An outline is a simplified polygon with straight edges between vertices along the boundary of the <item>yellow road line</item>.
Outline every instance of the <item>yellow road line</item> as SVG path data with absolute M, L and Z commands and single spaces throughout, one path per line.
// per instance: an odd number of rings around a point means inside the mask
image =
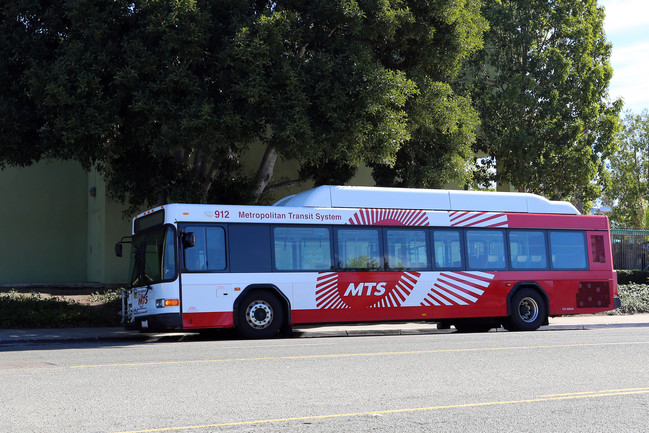
M 161 361 L 140 362 L 128 363 L 93 364 L 85 365 L 73 365 L 67 367 L 72 369 L 110 367 L 121 367 L 186 364 L 217 363 L 233 362 L 254 361 L 295 360 L 335 358 L 372 357 L 387 356 L 412 355 L 442 353 L 458 353 L 492 351 L 526 350 L 537 349 L 566 348 L 595 347 L 630 345 L 647 345 L 649 342 L 623 342 L 593 343 L 550 345 L 528 346 L 500 347 L 475 348 L 459 349 L 442 349 L 407 351 L 381 352 L 305 355 L 266 357 L 233 358 L 215 359 L 193 360 Z
M 411 408 L 384 410 L 367 412 L 347 413 L 323 415 L 257 420 L 220 423 L 150 429 L 118 432 L 121 433 L 150 433 L 212 428 L 275 423 L 302 421 L 308 421 L 337 418 L 406 413 L 462 408 L 484 407 L 502 405 L 507 405 L 542 402 L 578 399 L 609 397 L 642 394 L 649 394 L 649 388 L 634 388 L 628 389 L 598 391 L 582 393 L 559 394 L 556 396 L 550 396 L 527 399 L 506 401 L 483 402 Z
M 646 391 L 649 388 L 627 388 L 629 389 L 607 390 L 591 391 L 570 393 L 556 394 L 543 395 L 539 397 L 550 397 L 571 396 L 576 396 L 585 394 L 590 395 L 597 393 L 606 394 L 624 392 Z

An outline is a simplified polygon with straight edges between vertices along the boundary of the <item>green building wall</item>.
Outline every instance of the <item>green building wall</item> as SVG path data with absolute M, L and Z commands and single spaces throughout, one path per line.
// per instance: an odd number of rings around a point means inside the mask
M 23 168 L 12 167 L 0 171 L 0 226 L 3 230 L 0 252 L 0 285 L 59 284 L 74 284 L 95 283 L 115 285 L 125 282 L 128 269 L 128 259 L 119 259 L 109 253 L 118 239 L 130 232 L 130 222 L 122 216 L 122 207 L 106 200 L 103 182 L 95 173 L 85 171 L 78 163 L 69 161 L 42 161 L 32 166 Z M 89 190 L 94 187 L 96 192 L 94 197 Z

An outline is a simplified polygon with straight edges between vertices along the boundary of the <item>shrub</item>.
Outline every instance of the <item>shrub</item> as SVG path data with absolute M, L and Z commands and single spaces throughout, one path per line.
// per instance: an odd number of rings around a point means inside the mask
M 621 302 L 621 307 L 615 311 L 615 314 L 624 314 L 645 313 L 649 312 L 649 285 L 645 284 L 628 284 L 619 286 L 619 295 Z
M 13 291 L 0 294 L 0 328 L 51 328 L 119 326 L 121 320 L 119 316 L 121 305 L 117 301 L 95 306 L 81 304 L 77 302 L 57 297 L 45 297 L 39 293 L 20 293 Z
M 649 271 L 633 270 L 617 270 L 617 279 L 619 285 L 636 284 L 649 284 Z

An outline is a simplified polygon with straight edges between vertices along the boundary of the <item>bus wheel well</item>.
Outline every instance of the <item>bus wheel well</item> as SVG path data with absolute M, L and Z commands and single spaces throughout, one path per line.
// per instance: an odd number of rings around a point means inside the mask
M 502 325 L 509 330 L 532 330 L 536 329 L 540 326 L 548 324 L 549 306 L 549 298 L 546 293 L 538 283 L 534 282 L 520 282 L 511 290 L 507 298 L 507 316 Z
M 288 327 L 291 323 L 291 312 L 290 303 L 287 297 L 273 284 L 252 284 L 245 288 L 235 301 L 233 311 L 234 327 L 236 328 L 238 325 L 239 310 L 241 302 L 252 292 L 264 292 L 272 296 L 276 297 L 283 307 L 284 312 L 284 316 L 282 319 L 282 328 Z
M 509 316 L 511 313 L 512 303 L 512 299 L 516 293 L 520 290 L 527 288 L 534 290 L 539 293 L 543 300 L 546 308 L 549 313 L 549 298 L 547 294 L 543 288 L 536 282 L 529 281 L 531 282 L 521 282 L 517 283 L 514 287 L 509 293 L 507 297 L 507 315 Z

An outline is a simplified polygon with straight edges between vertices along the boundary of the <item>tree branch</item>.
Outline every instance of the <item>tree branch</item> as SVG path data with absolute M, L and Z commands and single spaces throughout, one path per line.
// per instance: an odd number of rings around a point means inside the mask
M 306 182 L 314 178 L 311 176 L 301 179 L 296 179 L 284 181 L 267 187 L 264 192 L 272 193 L 285 188 L 296 186 L 301 186 Z
M 278 156 L 278 152 L 276 148 L 272 146 L 268 146 L 262 159 L 255 181 L 255 185 L 252 192 L 256 202 L 264 191 L 273 175 L 275 164 Z

